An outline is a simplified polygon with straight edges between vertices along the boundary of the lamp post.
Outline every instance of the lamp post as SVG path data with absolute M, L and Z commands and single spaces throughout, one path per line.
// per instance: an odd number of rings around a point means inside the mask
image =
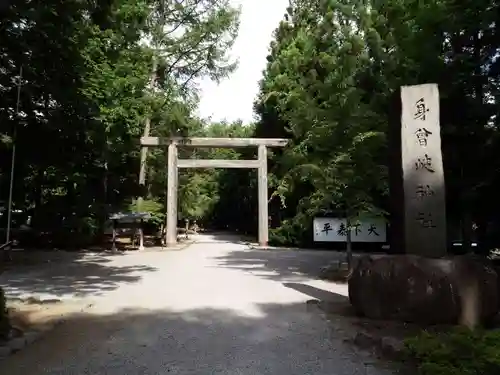
M 7 220 L 6 237 L 6 241 L 7 245 L 10 241 L 11 237 L 12 207 L 13 193 L 14 175 L 15 165 L 16 147 L 17 125 L 18 124 L 14 124 L 12 143 L 11 169 L 10 178 L 9 192 L 8 205 Z M 22 78 L 23 70 L 21 65 L 19 72 L 19 76 L 17 84 L 17 90 L 16 109 L 15 113 L 16 121 L 19 121 L 20 99 L 21 90 L 22 82 Z

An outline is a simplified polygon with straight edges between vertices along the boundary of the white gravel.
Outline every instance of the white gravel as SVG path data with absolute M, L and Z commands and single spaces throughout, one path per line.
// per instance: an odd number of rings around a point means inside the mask
M 255 375 L 262 374 L 285 375 L 386 375 L 392 372 L 374 367 L 367 355 L 355 351 L 317 311 L 308 309 L 305 302 L 313 297 L 330 298 L 341 298 L 347 294 L 346 287 L 316 280 L 309 272 L 332 258 L 332 254 L 278 251 L 250 250 L 248 246 L 231 242 L 217 242 L 212 238 L 202 237 L 199 242 L 182 251 L 137 253 L 118 257 L 108 257 L 98 274 L 84 276 L 86 290 L 96 290 L 92 295 L 78 294 L 78 278 L 73 278 L 71 287 L 64 291 L 93 301 L 94 307 L 84 316 L 71 318 L 47 337 L 0 363 L 0 374 L 49 374 L 54 375 L 107 374 L 111 375 L 136 374 L 169 374 L 190 375 L 235 374 Z M 131 271 L 121 273 L 122 281 L 115 274 L 121 269 Z M 106 288 L 98 293 L 99 284 Z M 115 278 L 111 284 L 106 278 Z

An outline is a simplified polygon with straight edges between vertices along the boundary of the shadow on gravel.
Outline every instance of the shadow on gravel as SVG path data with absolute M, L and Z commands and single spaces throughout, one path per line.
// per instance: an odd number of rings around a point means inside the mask
M 81 253 L 57 262 L 24 268 L 13 268 L 0 274 L 0 287 L 4 288 L 9 298 L 21 298 L 31 295 L 49 295 L 53 297 L 63 297 L 67 296 L 76 297 L 95 296 L 115 289 L 123 283 L 135 283 L 141 279 L 144 272 L 153 272 L 157 269 L 148 265 L 134 264 L 117 264 L 118 256 L 107 256 L 85 253 Z
M 301 293 L 309 296 L 320 301 L 327 302 L 345 303 L 349 303 L 348 297 L 343 295 L 326 290 L 311 286 L 306 284 L 296 283 L 282 283 L 285 287 L 293 289 Z
M 332 314 L 339 317 L 352 318 L 357 318 L 357 315 L 347 296 L 327 290 L 318 288 L 310 285 L 298 283 L 283 283 L 283 286 L 290 288 L 310 297 L 314 299 L 307 301 L 307 305 L 317 305 L 321 310 L 327 314 L 332 315 Z M 350 325 L 353 322 L 349 322 Z
M 12 375 L 37 374 L 105 374 L 112 375 L 135 374 L 233 374 L 252 375 L 256 374 L 319 375 L 387 375 L 395 372 L 374 368 L 377 362 L 364 353 L 359 353 L 341 337 L 325 327 L 323 320 L 315 313 L 309 311 L 304 303 L 286 305 L 278 304 L 256 304 L 241 310 L 208 308 L 177 310 L 123 310 L 110 315 L 77 314 L 69 317 L 66 323 L 57 327 L 42 340 L 31 345 L 0 363 L 0 373 Z
M 235 233 L 222 232 L 212 231 L 205 231 L 198 234 L 191 238 L 196 238 L 196 243 L 209 243 L 218 242 L 240 244 L 246 244 L 251 243 L 256 241 L 256 239 L 252 237 L 239 234 Z
M 248 250 L 235 250 L 226 255 L 215 258 L 220 267 L 245 270 L 259 276 L 279 281 L 289 278 L 300 278 L 302 276 L 317 278 L 322 267 L 328 265 L 330 262 L 343 259 L 344 254 L 332 251 L 286 250 L 264 250 L 250 249 Z

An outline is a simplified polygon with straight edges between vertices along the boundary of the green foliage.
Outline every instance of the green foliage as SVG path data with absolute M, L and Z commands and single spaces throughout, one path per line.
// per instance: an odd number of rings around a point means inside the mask
M 196 172 L 189 175 L 185 173 L 181 176 L 180 197 L 179 205 L 181 218 L 200 220 L 210 212 L 219 199 L 218 192 L 218 187 L 215 172 L 206 171 L 205 173 L 200 172 Z
M 180 133 L 188 135 L 199 130 L 203 125 L 192 116 L 198 99 L 193 79 L 208 76 L 218 81 L 235 68 L 235 62 L 226 56 L 237 32 L 239 12 L 225 0 L 187 0 L 180 2 L 157 0 L 115 0 L 103 2 L 72 0 L 57 0 L 33 5 L 33 2 L 11 2 L 2 10 L 0 34 L 1 39 L 0 104 L 0 164 L 1 202 L 7 202 L 11 150 L 14 141 L 17 149 L 14 188 L 14 205 L 31 214 L 34 232 L 43 234 L 44 240 L 35 235 L 32 245 L 43 242 L 65 246 L 87 243 L 102 232 L 108 214 L 120 208 L 139 194 L 137 183 L 140 148 L 138 144 L 146 117 L 151 117 L 151 135 L 171 136 Z M 164 152 L 156 149 L 148 160 L 148 191 L 154 201 L 164 201 L 165 179 Z M 23 123 L 16 116 L 17 82 L 22 84 L 19 107 Z M 155 211 L 155 220 L 160 220 L 160 214 Z M 157 67 L 153 73 L 153 59 Z
M 0 340 L 3 339 L 7 338 L 8 335 L 10 331 L 10 326 L 8 314 L 7 310 L 5 294 L 2 288 L 0 286 Z
M 387 125 L 390 119 L 392 94 L 402 85 L 435 82 L 439 84 L 441 99 L 441 124 L 449 218 L 451 223 L 461 223 L 463 228 L 472 227 L 471 220 L 486 231 L 488 220 L 494 220 L 491 192 L 498 183 L 498 157 L 494 150 L 498 141 L 498 119 L 499 61 L 497 57 L 500 40 L 494 19 L 500 5 L 489 0 L 457 2 L 453 0 L 420 2 L 410 1 L 361 2 L 350 0 L 318 1 L 295 0 L 291 2 L 284 19 L 276 30 L 255 107 L 260 118 L 254 134 L 259 137 L 290 137 L 290 146 L 282 152 L 276 152 L 269 166 L 274 189 L 270 213 L 284 230 L 292 232 L 279 236 L 298 246 L 309 237 L 300 233 L 307 231 L 314 215 L 341 211 L 350 218 L 362 214 L 384 215 L 388 208 L 388 160 L 391 156 L 387 146 Z M 471 236 L 464 234 L 466 244 Z
M 151 199 L 147 200 L 143 200 L 141 204 L 141 212 L 150 213 L 151 218 L 147 221 L 151 223 L 156 227 L 160 227 L 165 221 L 165 204 L 164 204 L 156 200 Z M 137 208 L 137 200 L 133 199 L 131 203 L 129 204 L 127 208 L 129 212 L 134 212 Z
M 0 76 L 0 178 L 2 203 L 7 200 L 12 144 L 17 144 L 14 205 L 30 213 L 35 232 L 43 232 L 50 244 L 88 243 L 103 230 L 107 214 L 145 193 L 155 224 L 163 220 L 166 182 L 165 151 L 158 149 L 148 151 L 146 192 L 138 192 L 137 180 L 140 160 L 139 137 L 144 133 L 146 118 L 151 120 L 150 136 L 180 136 L 283 137 L 291 139 L 286 150 L 272 150 L 269 162 L 270 214 L 274 227 L 270 241 L 281 244 L 310 245 L 312 217 L 338 212 L 352 219 L 361 214 L 384 215 L 388 209 L 387 166 L 390 155 L 386 139 L 392 93 L 401 86 L 436 81 L 439 86 L 448 218 L 466 228 L 474 221 L 485 237 L 489 222 L 497 219 L 500 160 L 497 150 L 500 143 L 500 61 L 497 56 L 500 45 L 497 23 L 499 5 L 492 0 L 369 1 L 339 0 L 319 1 L 293 0 L 275 33 L 255 107 L 259 120 L 250 127 L 238 122 L 207 124 L 194 115 L 198 99 L 196 80 L 207 76 L 217 81 L 232 73 L 237 63 L 227 55 L 237 33 L 239 10 L 230 6 L 229 0 L 116 0 L 106 1 L 56 0 L 49 2 L 10 2 L 1 15 Z M 209 222 L 217 227 L 252 232 L 257 228 L 257 187 L 255 170 L 186 170 L 180 172 L 179 217 Z M 255 158 L 254 150 L 194 150 L 180 150 L 182 158 Z M 20 116 L 16 116 L 17 83 L 21 81 Z M 471 236 L 464 231 L 466 243 Z
M 282 22 L 276 32 L 276 41 L 272 44 L 268 67 L 261 85 L 261 93 L 255 107 L 262 118 L 255 133 L 260 136 L 287 136 L 291 138 L 290 147 L 275 157 L 272 170 L 275 175 L 271 180 L 275 182 L 273 195 L 283 208 L 290 207 L 280 232 L 291 230 L 289 234 L 280 236 L 282 240 L 289 240 L 291 244 L 303 244 L 311 239 L 304 233 L 310 230 L 311 221 L 314 216 L 334 211 L 343 213 L 349 218 L 368 213 L 383 214 L 383 208 L 380 202 L 387 193 L 387 169 L 384 164 L 386 122 L 386 116 L 382 113 L 375 113 L 377 109 L 363 84 L 364 76 L 371 74 L 372 66 L 380 60 L 373 51 L 378 46 L 372 46 L 366 24 L 369 13 L 366 6 L 360 4 L 355 7 L 351 1 L 336 1 L 313 3 L 298 0 L 288 11 L 288 20 Z
M 484 331 L 471 331 L 465 328 L 458 328 L 446 333 L 434 334 L 425 332 L 417 337 L 407 340 L 406 344 L 408 355 L 418 363 L 419 368 L 421 375 L 493 375 L 499 373 L 500 369 L 500 330 Z
M 180 172 L 179 181 L 179 219 L 192 219 L 202 221 L 215 227 L 219 226 L 223 227 L 233 219 L 240 219 L 241 212 L 235 209 L 244 197 L 236 195 L 242 190 L 237 176 L 248 172 L 245 171 L 233 171 L 203 169 L 201 170 L 185 170 Z M 244 126 L 241 122 L 229 123 L 208 123 L 196 132 L 196 136 L 217 137 L 244 137 L 251 133 L 254 127 Z M 237 159 L 246 157 L 244 152 L 228 149 L 193 149 L 180 151 L 183 158 L 220 159 Z M 231 216 L 232 211 L 236 216 Z
M 286 220 L 277 228 L 271 229 L 269 235 L 269 241 L 270 245 L 275 246 L 287 246 L 291 244 L 300 243 L 307 243 L 307 234 L 312 231 L 312 223 L 307 227 L 300 225 L 301 221 L 297 220 Z M 306 219 L 303 221 L 307 223 Z

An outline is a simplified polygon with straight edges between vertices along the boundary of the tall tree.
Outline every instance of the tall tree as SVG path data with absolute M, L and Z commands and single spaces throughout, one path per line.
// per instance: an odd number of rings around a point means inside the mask
M 69 0 L 44 3 L 30 1 L 12 2 L 2 11 L 0 24 L 2 69 L 0 73 L 0 117 L 2 134 L 0 176 L 2 186 L 1 201 L 6 202 L 10 169 L 10 153 L 13 142 L 17 145 L 14 204 L 16 208 L 22 208 L 33 216 L 32 224 L 39 230 L 49 234 L 50 242 L 68 243 L 79 238 L 76 234 L 91 238 L 98 233 L 108 212 L 120 208 L 137 193 L 137 174 L 139 167 L 138 140 L 142 132 L 144 119 L 149 118 L 157 122 L 153 128 L 153 135 L 185 134 L 200 127 L 192 114 L 198 99 L 193 79 L 207 74 L 216 79 L 224 77 L 235 65 L 227 59 L 226 53 L 236 34 L 238 12 L 225 1 L 149 1 L 116 0 L 104 2 Z M 16 81 L 22 80 L 21 118 L 15 117 Z M 145 89 L 151 78 L 153 56 L 158 57 L 153 89 L 145 95 Z M 162 168 L 157 168 L 150 192 L 157 191 Z M 158 166 L 164 155 L 158 151 L 155 162 Z M 18 77 L 21 65 L 24 69 L 22 78 Z M 159 18 L 163 19 L 162 28 L 157 27 Z M 16 139 L 12 139 L 14 126 L 17 130 Z
M 280 214 L 284 220 L 278 233 L 282 240 L 298 243 L 311 240 L 305 234 L 310 232 L 311 216 L 321 212 L 360 206 L 361 211 L 386 208 L 386 168 L 390 152 L 385 145 L 386 125 L 389 119 L 391 94 L 402 85 L 438 82 L 441 94 L 441 124 L 449 209 L 448 216 L 452 225 L 460 221 L 466 242 L 470 243 L 471 220 L 477 223 L 491 220 L 487 202 L 498 168 L 493 150 L 498 139 L 496 126 L 497 54 L 498 49 L 497 26 L 494 20 L 499 5 L 493 0 L 480 3 L 435 0 L 426 2 L 406 1 L 362 1 L 346 0 L 309 2 L 298 0 L 292 2 L 285 19 L 276 31 L 256 108 L 261 119 L 256 128 L 256 136 L 291 136 L 293 147 L 272 161 L 273 180 L 280 183 L 275 193 L 287 204 Z
M 208 75 L 211 79 L 218 80 L 225 77 L 236 67 L 236 63 L 230 60 L 227 53 L 233 44 L 238 28 L 239 11 L 231 7 L 228 0 L 185 0 L 177 2 L 161 0 L 155 0 L 150 3 L 150 12 L 148 20 L 149 32 L 146 37 L 146 42 L 153 49 L 152 75 L 151 79 L 152 89 L 158 89 L 165 94 L 156 109 L 161 111 L 172 106 L 174 100 L 180 96 L 186 101 L 195 102 L 197 98 L 194 83 L 197 78 Z M 144 191 L 146 176 L 148 151 L 144 147 L 141 154 L 139 181 Z M 189 133 L 185 123 L 175 127 L 170 127 L 162 131 L 168 135 L 185 136 Z M 149 137 L 151 129 L 151 114 L 145 118 L 143 135 Z
M 371 57 L 365 36 L 359 25 L 368 12 L 366 8 L 334 1 L 313 3 L 297 1 L 287 16 L 289 20 L 282 23 L 277 33 L 281 45 L 272 47 L 272 53 L 263 85 L 264 92 L 258 107 L 263 111 L 263 120 L 267 114 L 266 107 L 276 108 L 279 121 L 292 137 L 292 145 L 279 160 L 284 172 L 276 192 L 283 202 L 297 190 L 303 197 L 298 201 L 297 212 L 293 222 L 285 222 L 287 232 L 298 226 L 302 229 L 301 237 L 311 229 L 311 217 L 323 213 L 341 210 L 352 221 L 360 213 L 372 212 L 377 208 L 373 198 L 385 190 L 383 175 L 385 171 L 380 162 L 384 147 L 384 134 L 379 119 L 373 114 L 363 88 L 356 85 L 365 72 Z

